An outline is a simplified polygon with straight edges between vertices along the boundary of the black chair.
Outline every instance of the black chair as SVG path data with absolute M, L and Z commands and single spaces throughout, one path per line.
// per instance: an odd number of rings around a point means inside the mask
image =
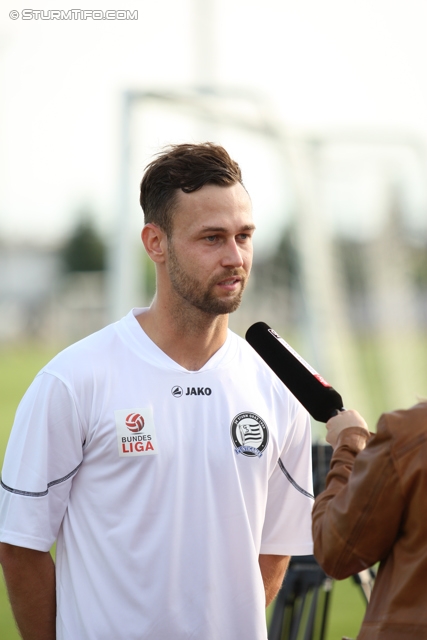
M 290 562 L 285 579 L 276 599 L 268 630 L 268 640 L 324 640 L 325 636 L 330 595 L 333 582 L 323 571 L 312 556 L 293 556 Z

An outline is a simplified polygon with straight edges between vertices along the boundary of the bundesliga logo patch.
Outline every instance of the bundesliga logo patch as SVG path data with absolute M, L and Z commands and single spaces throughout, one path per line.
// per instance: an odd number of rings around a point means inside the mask
M 231 424 L 230 431 L 232 441 L 235 446 L 235 450 L 236 454 L 242 454 L 249 457 L 261 457 L 263 452 L 267 446 L 269 438 L 269 434 L 267 426 L 263 419 L 256 414 L 249 412 L 241 412 L 233 420 Z
M 120 410 L 115 411 L 116 428 L 117 432 L 118 452 L 120 457 L 130 457 L 146 455 L 154 455 L 158 453 L 158 449 L 154 422 L 151 408 L 146 408 L 142 409 Z

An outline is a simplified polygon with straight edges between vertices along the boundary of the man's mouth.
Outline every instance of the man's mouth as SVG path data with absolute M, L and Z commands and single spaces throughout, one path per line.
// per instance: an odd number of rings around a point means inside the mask
M 232 277 L 221 281 L 220 284 L 232 284 L 240 281 L 242 279 L 239 277 Z
M 229 290 L 233 290 L 239 286 L 242 280 L 243 279 L 239 276 L 232 276 L 228 278 L 226 278 L 218 282 L 217 285 L 224 289 Z

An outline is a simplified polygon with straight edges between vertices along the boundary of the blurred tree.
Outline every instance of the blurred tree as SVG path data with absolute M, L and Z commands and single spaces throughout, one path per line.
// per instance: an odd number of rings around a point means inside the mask
M 339 237 L 335 239 L 335 244 L 339 261 L 342 271 L 342 275 L 343 283 L 347 292 L 350 296 L 357 294 L 366 294 L 367 290 L 367 284 L 369 276 L 366 266 L 366 244 L 362 242 L 343 237 Z
M 96 230 L 89 217 L 85 216 L 79 222 L 72 234 L 62 247 L 60 251 L 60 256 L 63 262 L 65 270 L 69 272 L 100 271 L 105 270 L 106 266 L 106 249 L 105 244 L 101 237 Z
M 421 245 L 412 245 L 411 248 L 413 278 L 416 286 L 419 291 L 427 291 L 427 244 L 423 244 Z
M 255 282 L 255 288 L 263 290 L 267 287 L 274 288 L 278 287 L 285 288 L 289 290 L 299 290 L 299 277 L 300 270 L 299 259 L 295 243 L 295 231 L 292 226 L 288 226 L 283 232 L 282 236 L 275 251 L 257 262 L 254 269 L 253 278 Z

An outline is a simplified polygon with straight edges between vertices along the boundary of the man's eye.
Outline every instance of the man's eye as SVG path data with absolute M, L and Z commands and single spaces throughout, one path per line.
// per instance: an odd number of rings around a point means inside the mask
M 213 242 L 217 240 L 218 236 L 214 235 L 212 236 L 207 236 L 205 239 L 209 242 Z

